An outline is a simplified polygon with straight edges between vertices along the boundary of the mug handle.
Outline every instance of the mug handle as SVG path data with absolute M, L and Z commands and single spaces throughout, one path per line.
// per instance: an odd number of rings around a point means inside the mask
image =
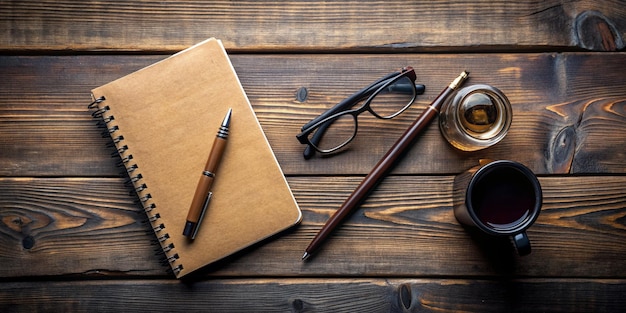
M 531 250 L 531 247 L 529 239 L 525 231 L 520 233 L 513 236 L 512 240 L 519 255 L 522 256 L 530 254 Z

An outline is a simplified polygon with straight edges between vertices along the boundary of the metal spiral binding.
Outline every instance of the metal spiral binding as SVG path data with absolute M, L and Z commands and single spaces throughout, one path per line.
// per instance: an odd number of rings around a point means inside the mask
M 146 184 L 142 184 L 136 188 L 135 189 L 136 192 L 139 193 L 146 189 L 147 189 L 147 185 Z
M 139 173 L 135 173 L 139 168 L 136 164 L 132 163 L 133 155 L 129 153 L 129 147 L 121 142 L 125 140 L 122 134 L 114 136 L 114 133 L 121 131 L 118 125 L 111 125 L 115 119 L 113 115 L 106 115 L 110 108 L 108 105 L 101 106 L 99 105 L 107 99 L 103 96 L 96 99 L 88 105 L 88 109 L 93 110 L 91 114 L 93 118 L 99 119 L 98 126 L 104 128 L 103 137 L 112 137 L 112 142 L 106 145 L 117 150 L 112 156 L 121 158 L 117 165 L 125 168 L 129 179 L 125 185 L 130 186 L 135 186 L 135 192 L 143 206 L 144 210 L 148 217 L 148 221 L 152 224 L 153 232 L 157 236 L 157 240 L 161 246 L 161 250 L 165 255 L 165 260 L 170 266 L 173 273 L 177 274 L 184 269 L 182 264 L 173 264 L 179 260 L 179 255 L 174 251 L 175 247 L 173 243 L 167 242 L 170 237 L 168 232 L 160 233 L 166 228 L 164 224 L 158 222 L 160 215 L 158 212 L 151 212 L 157 208 L 155 203 L 151 201 L 152 197 L 148 191 L 148 187 L 145 183 L 141 183 L 143 176 Z
M 173 243 L 168 244 L 167 246 L 163 247 L 163 252 L 167 253 L 167 252 L 171 251 L 174 247 Z
M 122 145 L 124 146 L 119 147 L 116 152 L 111 155 L 114 156 L 125 154 L 124 153 L 127 149 L 128 151 L 128 146 L 126 145 Z
M 130 174 L 134 172 L 134 171 L 138 169 L 138 166 L 135 164 L 133 164 L 128 167 L 127 168 L 127 173 Z
M 153 203 L 149 205 L 144 207 L 144 211 L 147 213 L 149 213 L 151 211 L 155 208 L 156 208 L 156 205 Z
M 95 109 L 99 103 L 100 103 L 106 100 L 107 99 L 103 96 L 96 99 L 91 103 L 88 105 L 88 109 Z
M 119 127 L 116 125 L 113 126 L 107 129 L 108 133 L 113 133 L 118 130 L 119 130 Z
M 157 239 L 159 242 L 163 242 L 170 238 L 169 235 L 169 233 L 167 233 L 163 234 L 164 235 L 158 237 Z
M 150 216 L 148 216 L 148 220 L 152 223 L 154 223 L 160 218 L 160 214 L 158 213 L 155 214 Z
M 162 223 L 158 225 L 153 227 L 153 231 L 156 233 L 157 232 L 159 232 L 165 228 L 164 224 Z

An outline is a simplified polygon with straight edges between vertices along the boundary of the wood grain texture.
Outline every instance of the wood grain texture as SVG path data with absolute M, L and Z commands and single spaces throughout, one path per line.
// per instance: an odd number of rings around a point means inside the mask
M 383 51 L 406 50 L 425 51 L 484 50 L 505 50 L 566 49 L 579 48 L 603 51 L 623 50 L 626 31 L 626 11 L 623 1 L 578 1 L 574 2 L 550 1 L 491 1 L 485 0 L 468 2 L 446 1 L 407 3 L 403 1 L 342 1 L 338 2 L 316 1 L 157 1 L 144 0 L 130 2 L 122 1 L 0 1 L 0 50 L 47 51 L 177 51 L 209 37 L 216 37 L 224 40 L 227 49 L 241 51 Z
M 136 280 L 131 282 L 109 281 L 17 282 L 0 284 L 0 309 L 4 312 L 42 311 L 103 312 L 137 311 L 166 312 L 179 311 L 260 312 L 460 312 L 619 312 L 626 304 L 625 298 L 613 296 L 626 292 L 626 281 L 619 279 L 601 280 L 579 279 L 504 279 L 500 280 L 426 279 L 313 279 L 303 278 L 274 280 L 221 279 L 185 284 L 170 280 Z
M 304 214 L 303 225 L 208 268 L 197 276 L 282 277 L 286 276 L 379 277 L 483 277 L 492 276 L 625 278 L 626 272 L 623 262 L 626 258 L 626 176 L 586 177 L 540 177 L 545 197 L 542 213 L 528 232 L 533 248 L 532 255 L 521 258 L 514 256 L 509 240 L 489 239 L 459 225 L 452 212 L 452 176 L 391 176 L 382 183 L 360 209 L 356 210 L 309 262 L 302 262 L 300 258 L 304 249 L 325 221 L 339 206 L 360 181 L 360 177 L 291 177 L 288 181 Z M 152 243 L 154 236 L 148 224 L 144 224 L 145 216 L 124 187 L 122 179 L 76 178 L 2 178 L 0 186 L 0 277 L 20 277 L 54 275 L 72 275 L 78 277 L 96 277 L 167 276 Z
M 116 272 L 120 274 L 137 269 L 137 265 L 145 263 L 149 268 L 164 271 L 158 262 L 161 254 L 151 245 L 154 235 L 147 223 L 145 214 L 135 202 L 136 196 L 129 195 L 130 189 L 124 188 L 123 179 L 115 180 L 117 184 L 103 184 L 101 180 L 79 178 L 39 179 L 20 178 L 3 180 L 0 201 L 0 221 L 1 258 L 6 265 L 1 277 L 20 276 L 27 272 L 34 276 L 41 276 L 61 272 L 68 274 L 97 274 L 102 268 L 107 272 Z M 142 265 L 140 271 L 145 271 L 147 267 Z M 147 258 L 157 262 L 145 262 Z
M 593 173 L 625 173 L 623 149 L 613 149 L 626 144 L 624 137 L 612 135 L 626 132 L 626 55 L 620 53 L 606 54 L 566 53 L 562 54 L 480 54 L 458 55 L 432 54 L 336 55 L 233 55 L 233 62 L 260 121 L 283 169 L 287 175 L 366 174 L 409 124 L 449 81 L 464 69 L 471 71 L 469 84 L 486 83 L 498 87 L 509 97 L 514 109 L 513 125 L 507 137 L 496 146 L 476 153 L 462 153 L 449 146 L 440 134 L 436 122 L 423 133 L 408 154 L 396 168 L 394 173 L 458 173 L 474 164 L 478 158 L 516 159 L 540 174 Z M 115 176 L 118 172 L 110 155 L 114 150 L 104 147 L 108 139 L 102 138 L 85 106 L 90 100 L 89 90 L 161 59 L 166 56 L 99 56 L 45 57 L 0 56 L 0 70 L 8 80 L 0 88 L 0 174 L 6 176 Z M 316 158 L 306 161 L 302 158 L 302 146 L 294 138 L 303 124 L 345 97 L 385 74 L 404 65 L 414 65 L 417 69 L 419 82 L 426 84 L 427 90 L 407 112 L 392 120 L 382 121 L 366 115 L 359 118 L 359 135 L 346 152 L 330 158 Z M 307 95 L 305 101 L 297 101 L 296 92 L 306 87 Z

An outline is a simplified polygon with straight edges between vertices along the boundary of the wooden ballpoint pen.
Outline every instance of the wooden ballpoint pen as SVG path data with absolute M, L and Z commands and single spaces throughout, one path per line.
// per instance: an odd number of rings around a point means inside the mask
M 183 235 L 191 239 L 195 239 L 199 229 L 200 225 L 208 207 L 212 194 L 210 190 L 215 178 L 215 173 L 223 155 L 225 150 L 228 137 L 231 117 L 233 109 L 229 109 L 222 123 L 216 136 L 204 170 L 201 175 L 187 216 L 183 232 Z
M 406 152 L 420 132 L 437 116 L 438 112 L 446 98 L 451 95 L 453 91 L 463 84 L 468 77 L 469 73 L 464 71 L 448 86 L 444 89 L 413 123 L 374 167 L 372 171 L 368 174 L 360 184 L 346 200 L 340 208 L 331 216 L 306 249 L 302 259 L 307 259 L 314 251 L 320 247 L 322 243 L 347 215 L 363 202 L 369 194 L 383 179 L 386 175 L 393 167 L 398 159 Z

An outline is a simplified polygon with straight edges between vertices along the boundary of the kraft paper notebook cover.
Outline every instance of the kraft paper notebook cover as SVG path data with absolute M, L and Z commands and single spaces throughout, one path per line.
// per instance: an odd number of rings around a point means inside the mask
M 212 38 L 131 74 L 92 90 L 94 101 L 91 106 L 94 117 L 102 118 L 115 144 L 173 271 L 178 278 L 243 249 L 299 223 L 302 215 L 230 61 L 220 41 Z M 233 109 L 228 142 L 212 188 L 213 196 L 196 239 L 192 242 L 182 235 L 189 207 L 218 129 L 229 107 Z

